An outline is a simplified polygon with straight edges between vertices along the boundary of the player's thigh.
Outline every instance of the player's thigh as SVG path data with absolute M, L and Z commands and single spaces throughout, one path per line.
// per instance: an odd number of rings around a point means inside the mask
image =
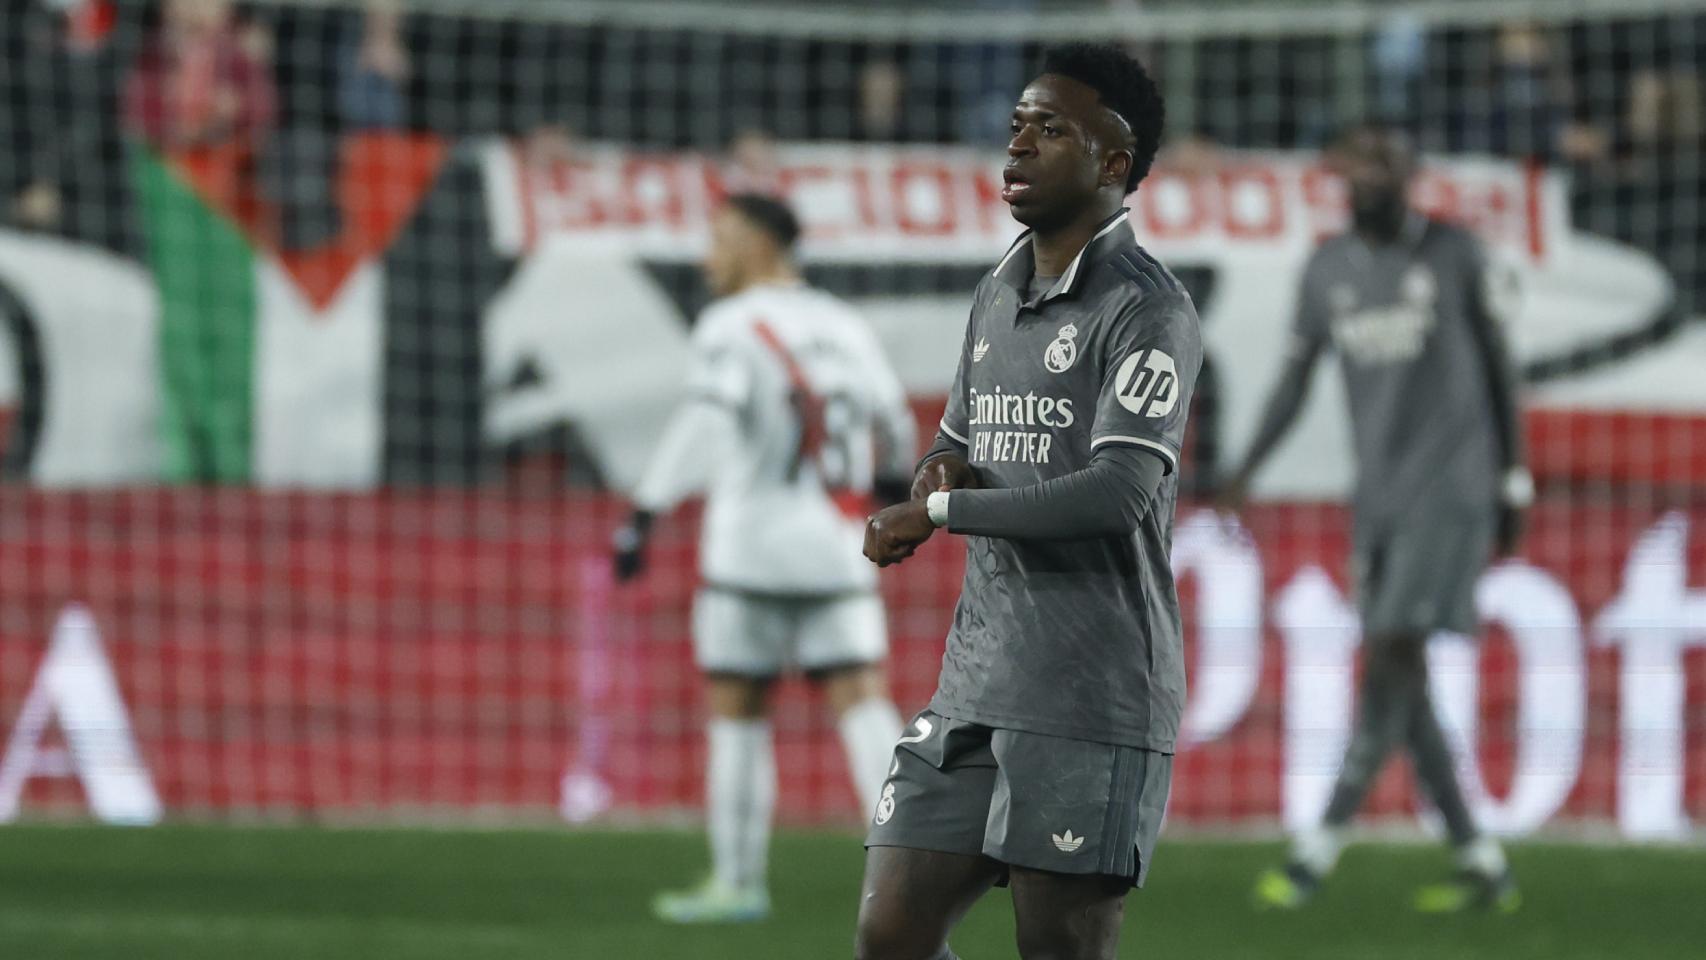
M 739 720 L 753 720 L 767 716 L 770 709 L 770 696 L 775 682 L 774 677 L 766 677 L 716 673 L 709 673 L 707 677 L 707 710 L 714 717 Z
M 1014 867 L 1010 876 L 1017 943 L 1021 960 L 1114 960 L 1124 917 L 1124 902 L 1131 889 L 1130 878 L 1095 874 L 1065 874 Z
M 767 678 L 777 676 L 787 666 L 787 645 L 793 630 L 793 616 L 787 602 L 707 587 L 696 595 L 692 616 L 692 630 L 696 664 L 707 674 Z
M 1003 875 L 1003 866 L 983 856 L 892 846 L 868 847 L 857 922 L 855 956 L 860 960 L 933 960 L 940 954 L 951 931 L 975 902 Z
M 886 618 L 880 597 L 873 592 L 802 603 L 797 614 L 793 659 L 807 673 L 820 674 L 848 667 L 879 663 L 886 659 L 888 648 Z
M 828 706 L 838 716 L 854 706 L 872 700 L 888 700 L 887 671 L 881 662 L 842 666 L 829 669 L 807 672 L 811 681 L 821 687 Z
M 865 958 L 933 958 L 941 948 L 948 933 L 977 898 L 1003 876 L 1003 866 L 981 854 L 995 776 L 989 728 L 957 721 L 926 711 L 915 718 L 897 744 L 867 839 L 867 866 L 859 913 L 858 956 Z

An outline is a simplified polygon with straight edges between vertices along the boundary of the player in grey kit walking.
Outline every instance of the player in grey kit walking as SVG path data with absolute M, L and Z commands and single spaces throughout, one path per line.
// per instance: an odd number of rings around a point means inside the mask
M 1359 470 L 1354 502 L 1354 562 L 1364 639 L 1364 666 L 1355 728 L 1322 824 L 1296 837 L 1289 863 L 1258 878 L 1257 904 L 1281 909 L 1302 906 L 1336 864 L 1348 824 L 1393 748 L 1407 746 L 1419 780 L 1444 818 L 1461 867 L 1453 881 L 1421 891 L 1417 909 L 1444 912 L 1478 906 L 1514 910 L 1520 901 L 1500 845 L 1480 833 L 1465 802 L 1428 688 L 1425 642 L 1436 631 L 1476 633 L 1475 584 L 1495 548 L 1503 555 L 1514 550 L 1534 487 L 1525 462 L 1514 375 L 1498 319 L 1499 283 L 1477 240 L 1463 229 L 1429 219 L 1411 208 L 1407 192 L 1417 164 L 1408 137 L 1395 129 L 1362 125 L 1343 136 L 1329 156 L 1348 182 L 1354 228 L 1322 244 L 1304 271 L 1288 359 L 1246 460 L 1219 498 L 1227 508 L 1241 506 L 1249 479 L 1285 433 L 1302 405 L 1315 361 L 1330 343 L 1341 358 Z
M 882 566 L 903 561 L 939 527 L 967 537 L 967 568 L 935 696 L 898 743 L 871 827 L 855 951 L 862 960 L 940 960 L 951 957 L 946 936 L 972 903 L 996 883 L 1010 882 L 1021 957 L 1115 957 L 1125 894 L 1146 876 L 1164 808 L 1184 691 L 1179 612 L 1169 560 L 1179 450 L 1202 353 L 1197 315 L 1180 282 L 1137 244 L 1122 203 L 1148 172 L 1159 142 L 1164 104 L 1139 63 L 1112 45 L 1077 45 L 1053 50 L 1014 108 L 1003 195 L 1015 219 L 1029 227 L 976 290 L 958 370 L 935 444 L 916 470 L 912 501 L 877 513 L 866 529 L 865 554 Z

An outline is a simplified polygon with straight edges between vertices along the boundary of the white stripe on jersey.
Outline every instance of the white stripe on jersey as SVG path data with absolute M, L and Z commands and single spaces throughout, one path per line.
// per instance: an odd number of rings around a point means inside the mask
M 694 339 L 696 378 L 721 379 L 740 388 L 740 432 L 712 474 L 700 549 L 702 574 L 710 581 L 767 592 L 834 593 L 872 589 L 876 570 L 861 554 L 866 503 L 855 503 L 872 489 L 878 431 L 898 438 L 911 458 L 914 429 L 900 384 L 865 320 L 840 300 L 801 284 L 758 286 L 712 305 L 702 317 Z
M 1091 444 L 1092 449 L 1107 443 L 1120 443 L 1133 445 L 1157 451 L 1176 469 L 1178 465 L 1178 460 L 1176 454 L 1163 444 L 1149 439 L 1117 435 L 1112 435 L 1094 439 Z

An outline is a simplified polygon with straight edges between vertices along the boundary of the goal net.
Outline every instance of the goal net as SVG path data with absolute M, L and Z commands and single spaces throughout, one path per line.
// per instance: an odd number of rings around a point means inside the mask
M 1277 370 L 1300 266 L 1316 242 L 1345 224 L 1343 189 L 1321 166 L 1318 149 L 1345 122 L 1376 117 L 1411 128 L 1426 154 L 1416 202 L 1480 233 L 1508 276 L 1507 326 L 1520 360 L 1539 501 L 1522 555 L 1488 569 L 1479 592 L 1484 634 L 1433 643 L 1434 682 L 1477 811 L 1500 832 L 1586 827 L 1628 837 L 1685 836 L 1706 814 L 1706 340 L 1706 172 L 1706 2 L 1379 4 L 900 3 L 292 2 L 8 0 L 0 21 L 0 819 L 61 813 L 129 822 L 191 817 L 664 819 L 700 804 L 704 705 L 689 640 L 698 508 L 663 521 L 646 578 L 615 583 L 609 537 L 679 391 L 692 322 L 709 297 L 698 272 L 709 210 L 736 189 L 778 193 L 802 215 L 807 278 L 861 309 L 890 353 L 929 437 L 949 389 L 971 289 L 1018 231 L 996 193 L 1010 107 L 1048 42 L 1111 37 L 1144 58 L 1167 96 L 1169 129 L 1158 169 L 1130 200 L 1137 237 L 1193 290 L 1209 355 L 1190 431 L 1175 548 L 1186 622 L 1190 693 L 1169 814 L 1174 823 L 1222 831 L 1309 822 L 1323 805 L 1349 730 L 1358 641 L 1344 502 L 1354 472 L 1338 375 L 1323 369 L 1306 411 L 1237 521 L 1206 508 L 1218 473 L 1243 452 Z M 894 696 L 905 713 L 929 700 L 962 571 L 962 547 L 942 536 L 884 580 Z M 792 680 L 776 706 L 782 813 L 791 822 L 846 824 L 860 818 L 826 703 Z M 1396 763 L 1375 790 L 1372 817 L 1409 817 L 1420 805 L 1408 771 Z

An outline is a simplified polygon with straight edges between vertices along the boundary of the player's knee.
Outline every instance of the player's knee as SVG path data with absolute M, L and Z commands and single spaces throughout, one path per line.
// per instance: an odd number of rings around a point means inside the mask
M 1105 947 L 1113 942 L 1099 931 L 1076 929 L 1069 923 L 1032 924 L 1020 924 L 1016 931 L 1016 943 L 1021 960 L 1109 960 L 1113 960 L 1115 953 Z
M 859 914 L 856 930 L 854 955 L 856 960 L 935 960 L 946 953 L 946 946 L 939 938 L 909 922 L 905 912 L 896 905 L 885 906 L 868 897 Z

